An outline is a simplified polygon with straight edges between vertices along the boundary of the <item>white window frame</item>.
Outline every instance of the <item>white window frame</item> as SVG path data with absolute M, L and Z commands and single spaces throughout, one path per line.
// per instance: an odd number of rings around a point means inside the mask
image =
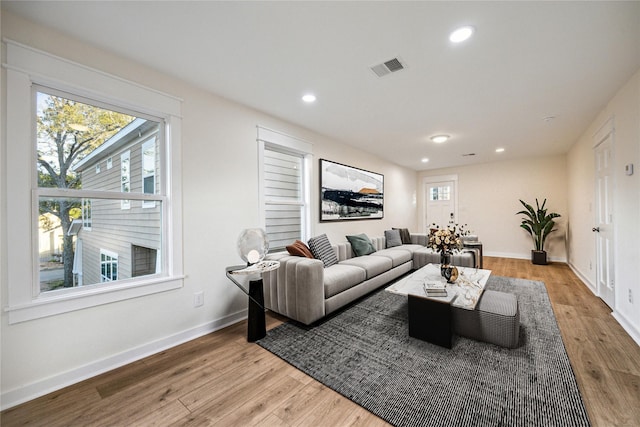
M 111 266 L 111 270 L 113 273 L 113 266 L 115 263 L 116 269 L 116 281 L 119 273 L 118 254 L 112 251 L 104 249 L 100 249 L 100 274 L 101 282 L 109 282 L 113 281 L 113 275 L 110 277 L 105 276 L 102 272 L 103 270 L 103 265 L 110 264 Z M 108 259 L 104 260 L 103 261 L 103 257 Z
M 301 237 L 304 242 L 311 236 L 311 204 L 310 200 L 311 188 L 311 169 L 313 161 L 313 144 L 298 138 L 288 135 L 284 133 L 259 126 L 257 126 L 257 135 L 259 164 L 259 182 L 260 226 L 266 230 L 266 219 L 265 212 L 267 205 L 275 202 L 268 200 L 265 194 L 265 189 L 263 183 L 265 182 L 264 159 L 265 147 L 270 146 L 284 152 L 287 152 L 303 156 L 303 165 L 302 204 L 291 202 L 301 207 L 302 235 Z M 283 204 L 283 201 L 277 201 L 276 204 Z
M 120 163 L 121 177 L 120 181 L 122 193 L 131 193 L 131 160 L 130 151 L 128 150 L 121 153 L 120 158 Z M 130 200 L 126 199 L 121 201 L 121 209 L 125 210 L 130 209 L 131 205 Z
M 112 157 L 108 157 L 106 163 L 107 169 L 111 169 L 113 166 L 113 159 Z
M 83 198 L 81 203 L 82 207 L 81 211 L 82 213 L 82 226 L 83 230 L 91 231 L 92 227 L 92 203 L 90 198 Z
M 142 185 L 141 192 L 145 194 L 155 194 L 156 192 L 156 137 L 154 136 L 143 143 L 141 147 L 141 157 Z M 145 179 L 153 176 L 153 191 L 150 193 L 146 193 L 145 188 Z M 152 159 L 153 167 L 150 174 L 149 169 L 145 167 L 147 162 L 150 160 L 146 153 L 152 148 Z M 154 208 L 156 205 L 155 201 L 144 200 L 142 203 L 142 208 Z
M 13 160 L 8 163 L 3 178 L 12 191 L 7 194 L 7 204 L 13 207 L 7 213 L 7 241 L 11 242 L 11 249 L 7 254 L 6 276 L 8 281 L 7 304 L 4 308 L 11 324 L 139 297 L 178 288 L 183 286 L 181 171 L 181 99 L 10 40 L 5 40 L 6 100 L 6 155 Z M 125 279 L 103 286 L 99 284 L 40 293 L 39 278 L 37 218 L 39 197 L 49 195 L 69 197 L 78 197 L 74 190 L 38 188 L 37 182 L 35 138 L 35 98 L 32 88 L 35 84 L 163 119 L 165 127 L 165 143 L 163 147 L 163 192 L 162 197 L 163 221 L 163 237 L 162 264 L 165 268 L 161 274 L 148 277 Z M 132 194 L 131 199 L 143 200 L 149 196 Z

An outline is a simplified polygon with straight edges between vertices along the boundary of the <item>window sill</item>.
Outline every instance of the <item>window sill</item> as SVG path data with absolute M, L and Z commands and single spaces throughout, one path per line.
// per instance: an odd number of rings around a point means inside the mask
M 183 286 L 184 275 L 178 276 L 149 278 L 144 280 L 137 279 L 124 281 L 106 286 L 89 286 L 48 292 L 35 298 L 29 303 L 5 307 L 5 311 L 8 315 L 9 324 L 13 324 L 60 314 L 139 297 L 177 289 Z

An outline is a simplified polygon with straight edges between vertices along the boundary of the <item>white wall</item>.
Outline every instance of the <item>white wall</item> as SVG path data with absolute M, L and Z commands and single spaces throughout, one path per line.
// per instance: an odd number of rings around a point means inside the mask
M 557 219 L 557 231 L 551 234 L 545 245 L 550 261 L 566 261 L 565 236 L 567 216 L 566 159 L 564 155 L 531 158 L 425 171 L 418 174 L 417 181 L 419 199 L 418 206 L 421 229 L 427 230 L 424 218 L 423 183 L 425 177 L 433 176 L 458 175 L 458 223 L 468 224 L 468 229 L 479 236 L 485 255 L 530 259 L 533 242 L 529 234 L 519 226 L 521 216 L 515 214 L 523 209 L 519 199 L 534 205 L 537 197 L 541 203 L 546 197 L 548 212 L 557 212 L 562 216 Z
M 187 276 L 182 289 L 31 321 L 9 325 L 4 311 L 1 318 L 2 404 L 4 408 L 176 344 L 238 320 L 245 315 L 246 297 L 224 276 L 224 267 L 242 262 L 235 251 L 237 237 L 242 229 L 259 225 L 256 125 L 263 125 L 314 143 L 314 163 L 312 198 L 313 234 L 326 232 L 332 241 L 343 241 L 345 234 L 364 232 L 373 235 L 381 235 L 384 229 L 395 227 L 416 228 L 415 172 L 387 162 L 334 140 L 229 101 L 178 80 L 62 35 L 4 12 L 2 16 L 2 36 L 179 97 L 184 100 L 182 125 L 184 270 Z M 321 157 L 383 174 L 385 178 L 385 219 L 318 224 L 318 161 Z M 2 306 L 6 306 L 7 278 L 3 268 L 0 288 Z M 193 309 L 193 293 L 204 290 L 204 306 Z M 8 225 L 2 216 L 0 235 L 4 237 Z M 2 188 L 2 206 L 6 208 L 6 189 Z M 6 265 L 6 251 L 2 250 L 2 266 Z M 3 134 L 3 148 L 7 140 Z
M 568 153 L 568 169 L 569 206 L 571 229 L 569 234 L 570 262 L 572 267 L 597 294 L 595 265 L 596 259 L 595 238 L 591 230 L 595 218 L 592 207 L 595 206 L 594 189 L 595 180 L 593 147 L 594 143 L 594 135 L 609 119 L 613 118 L 614 130 L 614 243 L 615 299 L 614 316 L 636 341 L 640 343 L 640 238 L 640 69 L 618 92 L 590 125 Z M 635 173 L 631 176 L 625 175 L 625 165 L 630 163 L 635 165 Z M 631 290 L 633 303 L 628 300 Z

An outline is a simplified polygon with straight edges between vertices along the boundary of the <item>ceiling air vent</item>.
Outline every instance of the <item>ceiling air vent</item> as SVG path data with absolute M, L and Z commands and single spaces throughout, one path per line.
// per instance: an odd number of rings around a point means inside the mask
M 382 77 L 391 73 L 399 71 L 405 68 L 401 61 L 397 58 L 393 58 L 393 59 L 377 65 L 370 67 L 373 72 L 379 77 Z
M 462 154 L 463 157 L 475 156 L 477 154 L 475 153 L 465 153 L 467 154 Z

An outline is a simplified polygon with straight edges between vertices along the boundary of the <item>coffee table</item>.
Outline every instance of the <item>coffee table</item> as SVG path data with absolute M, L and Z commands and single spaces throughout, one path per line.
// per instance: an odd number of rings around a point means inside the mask
M 445 279 L 440 275 L 440 264 L 428 264 L 420 269 L 398 281 L 385 289 L 388 292 L 408 296 L 409 335 L 444 347 L 451 348 L 452 332 L 451 306 L 469 310 L 474 310 L 491 274 L 490 270 L 479 269 L 464 267 L 457 267 L 459 271 L 459 278 L 452 284 L 448 284 Z M 427 295 L 424 287 L 425 283 L 437 283 L 444 284 L 447 291 L 447 297 L 435 297 Z

